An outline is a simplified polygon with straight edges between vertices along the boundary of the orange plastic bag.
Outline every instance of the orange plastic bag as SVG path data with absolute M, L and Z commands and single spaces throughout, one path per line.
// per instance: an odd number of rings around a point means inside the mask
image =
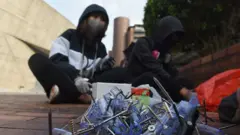
M 216 75 L 207 81 L 199 85 L 196 89 L 197 95 L 198 93 L 198 98 L 200 102 L 201 105 L 203 105 L 203 101 L 205 98 L 206 107 L 207 111 L 217 111 L 218 107 L 220 103 L 223 98 L 229 96 L 235 92 L 236 92 L 239 87 L 240 89 L 240 69 L 235 69 L 233 70 L 229 70 L 227 71 Z

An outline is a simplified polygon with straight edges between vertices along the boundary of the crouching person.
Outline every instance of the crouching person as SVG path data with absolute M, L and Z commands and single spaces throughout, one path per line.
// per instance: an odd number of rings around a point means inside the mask
M 170 49 L 177 44 L 178 41 L 180 41 L 184 34 L 184 29 L 179 19 L 172 16 L 168 16 L 156 21 L 155 25 L 153 28 L 153 32 L 150 37 L 146 37 L 138 39 L 131 51 L 131 55 L 129 56 L 128 63 L 127 67 L 128 71 L 134 79 L 132 81 L 133 86 L 138 86 L 142 84 L 148 84 L 153 87 L 159 90 L 158 86 L 156 84 L 153 79 L 153 77 L 157 78 L 162 84 L 176 103 L 182 100 L 189 100 L 191 96 L 191 92 L 178 81 L 175 78 L 177 71 L 170 62 Z M 158 92 L 161 93 L 161 91 Z
M 96 4 L 92 4 L 86 8 L 79 20 L 79 23 L 76 29 L 68 29 L 63 33 L 53 42 L 51 50 L 50 49 L 49 64 L 47 65 L 52 65 L 51 71 L 40 72 L 35 69 L 30 67 L 37 79 L 43 87 L 51 103 L 62 103 L 80 101 L 84 103 L 91 101 L 91 99 L 88 93 L 91 92 L 91 84 L 90 80 L 94 78 L 109 69 L 111 69 L 114 64 L 114 59 L 108 56 L 106 50 L 105 45 L 101 41 L 104 36 L 108 26 L 109 20 L 106 10 L 102 7 Z M 63 73 L 64 78 L 59 78 L 57 73 Z M 47 67 L 43 67 L 42 69 L 36 69 L 39 70 L 47 70 Z M 39 68 L 41 64 L 41 61 L 39 61 Z M 55 72 L 55 70 L 59 71 L 61 72 Z

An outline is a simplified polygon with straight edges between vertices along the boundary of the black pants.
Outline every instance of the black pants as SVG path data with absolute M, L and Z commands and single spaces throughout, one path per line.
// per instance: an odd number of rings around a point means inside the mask
M 39 54 L 34 54 L 34 55 L 30 57 L 29 62 L 28 60 L 29 67 L 36 78 L 43 87 L 45 91 L 47 97 L 49 98 L 51 90 L 54 84 L 58 86 L 60 91 L 60 95 L 57 97 L 57 101 L 60 103 L 74 102 L 71 100 L 76 100 L 80 95 L 80 94 L 77 90 L 76 86 L 75 86 L 71 76 L 70 74 L 76 74 L 74 73 L 68 73 L 73 71 L 74 70 L 69 70 L 68 65 L 69 64 L 60 63 L 57 65 L 53 64 L 51 60 L 44 56 Z
M 129 77 L 127 77 L 125 76 L 126 70 L 122 68 L 113 68 L 111 70 L 95 74 L 92 79 L 88 80 L 90 81 L 90 83 L 98 82 L 117 83 L 128 83 L 130 82 Z M 59 88 L 60 94 L 56 102 L 61 103 L 80 103 L 78 102 L 78 98 L 81 94 L 77 91 L 77 89 L 70 89 L 72 90 L 67 89 L 63 89 Z M 72 82 L 73 85 L 74 83 L 74 79 L 79 75 L 79 71 L 75 70 L 77 69 L 72 69 L 65 65 L 66 64 L 61 65 L 60 62 L 56 67 L 66 75 Z M 50 93 L 50 88 L 51 90 L 52 84 L 50 87 L 49 83 L 40 83 L 43 84 L 44 88 L 46 88 L 45 91 L 48 97 L 49 97 Z M 70 95 L 68 97 L 64 96 L 66 95 Z M 128 78 L 128 80 L 125 79 Z M 55 83 L 50 83 L 53 84 Z M 41 75 L 40 77 L 42 77 Z M 45 77 L 44 79 L 46 79 Z M 63 93 L 65 94 L 62 94 Z
M 92 83 L 96 82 L 100 82 L 117 83 L 131 83 L 132 77 L 131 75 L 126 68 L 117 67 L 112 69 L 111 69 L 100 74 L 96 74 L 94 77 L 91 81 Z
M 114 68 L 110 70 L 100 73 L 96 74 L 93 79 L 90 80 L 91 83 L 98 82 L 119 83 L 131 83 L 135 87 L 144 84 L 148 84 L 156 89 L 160 93 L 161 93 L 158 87 L 153 80 L 153 77 L 155 77 L 159 80 L 169 93 L 173 100 L 177 102 L 181 100 L 182 100 L 182 98 L 179 92 L 175 87 L 168 84 L 168 82 L 165 82 L 150 72 L 144 73 L 141 75 L 137 77 L 132 77 L 131 75 L 126 68 L 117 67 L 119 68 Z M 61 85 L 63 86 L 59 89 L 60 91 L 60 95 L 58 98 L 58 102 L 63 103 L 70 102 L 75 102 L 80 95 L 76 88 L 72 88 L 76 86 L 69 86 Z M 42 72 L 46 75 L 40 74 L 35 75 L 36 77 L 44 88 L 44 89 L 46 93 L 47 97 L 49 97 L 51 87 L 58 82 L 58 78 L 53 80 L 49 79 L 49 75 L 52 74 L 53 70 L 49 71 L 48 72 L 47 68 L 42 68 Z M 74 79 L 77 77 L 78 73 L 75 69 L 69 70 L 70 69 L 68 66 L 67 68 L 65 64 L 60 65 L 62 66 L 56 66 L 57 69 L 61 71 L 72 81 L 71 85 L 74 85 Z

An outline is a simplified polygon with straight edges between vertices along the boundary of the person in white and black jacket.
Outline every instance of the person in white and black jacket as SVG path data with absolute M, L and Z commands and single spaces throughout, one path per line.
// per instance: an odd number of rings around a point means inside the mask
M 91 4 L 93 5 L 88 6 L 80 17 L 78 25 L 76 29 L 68 29 L 63 33 L 55 40 L 53 42 L 50 52 L 49 59 L 62 71 L 72 80 L 73 80 L 77 88 L 81 94 L 85 94 L 89 92 L 91 85 L 90 81 L 96 76 L 107 70 L 112 68 L 114 64 L 114 59 L 108 56 L 106 50 L 105 45 L 101 41 L 104 36 L 108 26 L 109 20 L 106 10 L 102 7 L 96 4 Z M 45 90 L 51 101 L 58 93 L 59 92 L 58 88 L 55 84 L 51 90 Z

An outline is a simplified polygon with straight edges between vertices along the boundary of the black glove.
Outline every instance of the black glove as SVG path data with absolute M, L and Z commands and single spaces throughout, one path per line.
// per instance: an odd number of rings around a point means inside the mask
M 115 63 L 115 61 L 113 57 L 109 57 L 108 55 L 106 56 L 102 59 L 100 61 L 96 66 L 96 71 L 94 72 L 100 72 L 108 70 L 113 68 L 113 67 Z

